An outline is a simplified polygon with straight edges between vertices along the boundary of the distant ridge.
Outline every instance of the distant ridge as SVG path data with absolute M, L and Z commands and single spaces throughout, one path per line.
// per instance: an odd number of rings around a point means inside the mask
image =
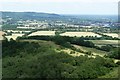
M 12 12 L 0 11 L 2 14 L 2 18 L 11 17 L 9 18 L 18 19 L 33 19 L 46 18 L 57 18 L 62 17 L 60 15 L 52 13 L 48 13 L 36 12 Z
M 75 19 L 79 19 L 77 20 L 83 19 L 88 20 L 92 20 L 97 21 L 95 20 L 100 21 L 101 21 L 105 20 L 105 22 L 107 18 L 108 19 L 113 21 L 117 21 L 118 17 L 117 15 L 71 15 L 67 14 L 69 15 L 57 14 L 51 13 L 37 12 L 18 12 L 4 11 L 0 11 L 1 14 L 2 12 L 2 18 L 4 19 L 9 17 L 13 19 L 15 21 L 22 19 L 23 20 L 54 20 L 54 21 L 58 20 L 62 20 Z

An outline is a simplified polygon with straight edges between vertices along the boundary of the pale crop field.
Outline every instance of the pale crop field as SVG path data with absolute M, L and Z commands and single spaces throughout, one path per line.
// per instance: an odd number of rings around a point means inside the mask
M 55 31 L 36 31 L 38 32 L 34 32 L 27 36 L 54 36 L 55 35 Z
M 5 30 L 8 32 L 18 33 L 27 32 L 31 32 L 31 31 L 19 30 Z
M 110 36 L 114 38 L 117 37 L 115 38 L 119 38 L 119 34 L 115 33 L 102 33 L 105 35 Z
M 101 35 L 91 32 L 66 32 L 59 35 L 63 36 L 76 37 L 74 36 L 78 37 L 82 37 L 83 35 L 83 37 L 90 36 L 96 37 L 94 36 L 99 37 L 101 37 Z
M 114 44 L 118 44 L 118 43 L 120 40 L 88 40 L 91 41 L 95 44 L 109 44 L 113 45 Z
M 12 38 L 14 40 L 18 39 L 17 38 L 17 37 L 21 37 L 25 34 L 13 34 L 9 36 L 4 36 L 9 40 Z
M 5 32 L 1 31 L 0 31 L 0 40 L 3 40 L 3 36 L 1 36 L 5 34 Z

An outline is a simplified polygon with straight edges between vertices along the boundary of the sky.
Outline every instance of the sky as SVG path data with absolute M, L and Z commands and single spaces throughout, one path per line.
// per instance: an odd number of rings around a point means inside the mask
M 117 15 L 118 13 L 118 4 L 119 0 L 0 0 L 0 11 L 4 11 L 21 12 L 43 12 L 48 13 L 65 14 L 75 14 L 79 15 L 81 14 L 86 15 L 84 14 L 93 15 Z

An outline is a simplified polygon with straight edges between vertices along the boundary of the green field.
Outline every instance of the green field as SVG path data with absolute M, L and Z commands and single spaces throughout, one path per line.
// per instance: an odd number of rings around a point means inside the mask
M 107 45 L 111 45 L 118 46 L 118 44 L 120 41 L 120 40 L 88 40 L 91 41 L 96 45 L 98 46 Z
M 120 40 L 90 40 L 88 41 L 92 41 L 94 43 L 99 45 L 100 44 L 118 44 L 118 41 L 120 42 Z
M 81 50 L 86 52 L 90 52 L 94 55 L 98 55 L 102 57 L 108 53 L 109 52 L 102 51 L 94 48 L 90 48 L 82 46 L 75 45 L 73 46 Z

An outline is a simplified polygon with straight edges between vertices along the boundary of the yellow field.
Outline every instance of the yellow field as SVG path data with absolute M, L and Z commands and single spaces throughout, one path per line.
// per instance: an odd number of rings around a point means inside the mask
M 30 36 L 54 36 L 55 35 L 55 31 L 39 31 L 35 32 L 31 33 L 33 34 L 27 35 Z
M 59 35 L 64 36 L 76 37 L 74 36 L 78 37 L 82 37 L 83 35 L 83 37 L 90 36 L 96 37 L 94 36 L 99 37 L 100 37 L 102 36 L 95 33 L 91 32 L 66 32 Z
M 24 30 L 5 30 L 8 32 L 18 33 L 27 32 L 32 32 L 30 31 L 25 30 L 27 31 Z
M 9 40 L 12 38 L 14 40 L 18 39 L 17 38 L 17 37 L 21 37 L 25 34 L 13 34 L 9 36 L 4 36 Z
M 119 38 L 119 34 L 115 33 L 102 33 L 105 35 L 110 36 L 114 38 L 117 37 L 115 38 Z
M 1 31 L 0 31 L 0 40 L 3 40 L 3 36 L 1 36 L 5 34 L 5 32 Z

